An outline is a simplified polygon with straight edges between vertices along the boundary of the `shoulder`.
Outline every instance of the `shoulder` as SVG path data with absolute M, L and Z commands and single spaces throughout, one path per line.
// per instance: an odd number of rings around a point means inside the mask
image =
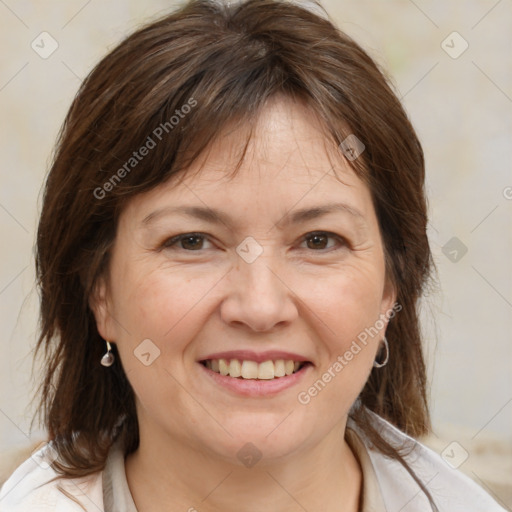
M 46 444 L 20 465 L 5 482 L 0 489 L 0 512 L 25 512 L 29 510 L 33 512 L 85 512 L 103 510 L 103 506 L 101 472 L 83 478 L 71 479 L 59 478 L 59 474 L 50 466 L 55 456 L 50 444 Z
M 498 504 L 484 490 L 468 477 L 452 467 L 438 454 L 418 441 L 405 434 L 383 418 L 369 411 L 373 422 L 383 437 L 395 448 L 399 449 L 408 465 L 431 494 L 440 512 L 507 512 Z M 357 432 L 367 447 L 387 509 L 405 512 L 420 512 L 431 510 L 427 499 L 421 488 L 406 469 L 397 460 L 387 457 L 373 448 L 371 443 L 353 421 L 349 419 L 351 428 Z

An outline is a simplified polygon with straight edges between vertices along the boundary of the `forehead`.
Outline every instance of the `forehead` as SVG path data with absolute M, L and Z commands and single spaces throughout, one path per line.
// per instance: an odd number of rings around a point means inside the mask
M 226 127 L 209 147 L 191 165 L 172 180 L 132 201 L 134 205 L 153 207 L 157 204 L 163 207 L 179 201 L 193 202 L 198 206 L 217 208 L 228 208 L 238 201 L 245 203 L 257 203 L 265 209 L 277 206 L 289 208 L 295 205 L 305 208 L 310 204 L 345 202 L 355 210 L 368 212 L 370 197 L 369 191 L 347 162 L 315 112 L 305 105 L 281 96 L 269 101 L 262 110 L 254 124 Z M 240 162 L 240 167 L 233 172 Z
M 254 123 L 235 126 L 227 126 L 198 160 L 189 170 L 225 171 L 235 168 L 243 156 L 242 170 L 249 170 L 247 177 L 258 179 L 262 171 L 268 171 L 265 175 L 265 180 L 274 177 L 283 170 L 294 169 L 293 176 L 297 177 L 313 174 L 325 174 L 331 167 L 338 167 L 344 170 L 351 170 L 345 164 L 343 156 L 335 144 L 325 125 L 321 121 L 316 112 L 310 106 L 282 95 L 270 99 L 259 113 Z

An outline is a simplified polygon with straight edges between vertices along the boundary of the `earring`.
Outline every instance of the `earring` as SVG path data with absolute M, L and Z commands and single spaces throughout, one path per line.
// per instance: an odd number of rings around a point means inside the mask
M 383 361 L 379 362 L 376 359 L 373 364 L 373 367 L 378 368 L 380 368 L 384 366 L 388 363 L 389 357 L 389 345 L 387 340 L 385 336 L 384 335 L 383 340 L 385 352 L 385 357 Z
M 101 365 L 106 366 L 104 367 L 109 367 L 113 365 L 115 359 L 114 355 L 111 350 L 113 350 L 109 341 L 106 341 L 107 348 L 107 352 L 102 356 L 101 361 Z

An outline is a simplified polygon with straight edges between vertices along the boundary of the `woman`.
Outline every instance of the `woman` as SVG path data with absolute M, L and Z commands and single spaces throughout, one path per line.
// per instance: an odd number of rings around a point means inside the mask
M 452 469 L 437 455 L 413 439 L 428 431 L 429 420 L 417 305 L 431 268 L 424 189 L 424 164 L 421 146 L 400 104 L 370 56 L 328 20 L 301 6 L 275 0 L 251 0 L 230 6 L 204 0 L 196 0 L 130 36 L 101 61 L 84 82 L 68 113 L 46 186 L 37 242 L 37 267 L 41 296 L 41 334 L 38 347 L 46 356 L 46 375 L 41 391 L 41 410 L 51 441 L 18 468 L 1 489 L 1 510 L 210 511 L 253 510 L 296 511 L 503 511 L 474 483 Z

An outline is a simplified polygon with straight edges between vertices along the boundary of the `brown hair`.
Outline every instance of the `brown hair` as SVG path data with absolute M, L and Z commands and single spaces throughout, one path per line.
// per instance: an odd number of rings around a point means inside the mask
M 46 365 L 39 411 L 61 458 L 54 466 L 66 477 L 87 475 L 102 469 L 112 442 L 121 435 L 127 454 L 138 447 L 138 431 L 133 392 L 120 363 L 107 370 L 98 364 L 105 349 L 88 302 L 99 276 L 108 272 L 109 250 L 114 242 L 117 219 L 127 201 L 186 170 L 229 122 L 251 123 L 269 98 L 280 93 L 304 102 L 323 120 L 333 141 L 339 145 L 351 132 L 367 146 L 363 154 L 349 164 L 370 188 L 383 239 L 387 276 L 394 283 L 402 310 L 388 325 L 387 334 L 392 355 L 387 366 L 372 372 L 360 396 L 361 403 L 412 436 L 424 435 L 429 427 L 425 370 L 418 319 L 418 300 L 429 277 L 432 261 L 426 232 L 427 218 L 424 190 L 424 159 L 421 145 L 399 101 L 379 67 L 350 37 L 338 30 L 330 19 L 293 3 L 276 0 L 250 0 L 230 6 L 207 0 L 193 0 L 174 12 L 132 34 L 107 55 L 84 80 L 65 120 L 46 185 L 37 238 L 36 268 L 41 295 L 41 333 L 36 350 L 44 352 Z M 401 454 L 374 429 L 364 407 L 350 413 L 378 450 L 406 464 Z M 136 159 L 133 152 L 149 143 L 149 137 L 155 144 L 143 159 Z

